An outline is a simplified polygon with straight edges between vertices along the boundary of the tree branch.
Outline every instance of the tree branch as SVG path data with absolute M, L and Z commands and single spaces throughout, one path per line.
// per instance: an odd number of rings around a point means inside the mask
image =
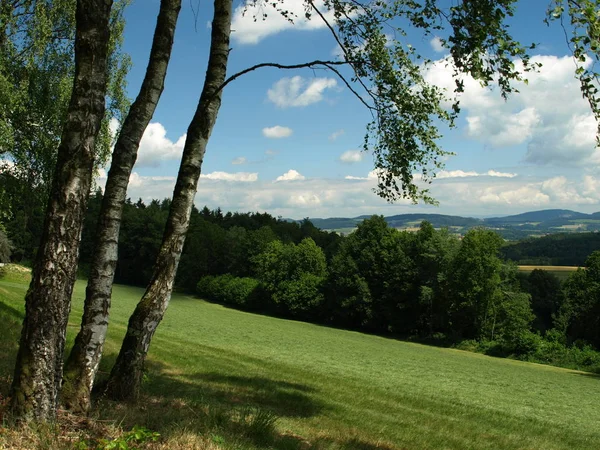
M 340 47 L 344 54 L 345 59 L 350 63 L 356 75 L 356 79 L 362 86 L 376 104 L 376 100 L 372 93 L 365 84 L 362 79 L 357 72 L 354 66 L 350 60 L 348 51 L 342 43 L 339 38 L 337 34 L 331 25 L 322 13 L 318 9 L 312 0 L 307 0 L 310 4 L 317 14 L 323 21 L 332 34 L 334 38 Z
M 315 60 L 310 62 L 288 65 L 276 63 L 260 63 L 245 69 L 229 77 L 212 93 L 216 95 L 221 91 L 230 83 L 243 75 L 258 69 L 266 67 L 270 67 L 280 69 L 290 69 L 309 68 L 317 66 L 322 66 L 334 72 L 344 83 L 350 90 L 370 111 L 376 108 L 368 104 L 356 90 L 352 88 L 350 84 L 340 72 L 332 66 L 351 65 L 351 61 L 329 61 Z

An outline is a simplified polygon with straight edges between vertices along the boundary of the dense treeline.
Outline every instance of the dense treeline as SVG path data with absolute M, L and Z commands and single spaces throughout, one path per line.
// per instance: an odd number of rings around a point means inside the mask
M 563 286 L 555 276 L 537 269 L 528 275 L 519 274 L 516 266 L 500 259 L 506 249 L 499 235 L 490 230 L 472 229 L 461 240 L 446 229 L 436 230 L 427 221 L 414 233 L 395 230 L 379 215 L 360 222 L 355 232 L 345 237 L 319 230 L 308 219 L 298 223 L 276 218 L 266 213 L 227 213 L 206 208 L 194 209 L 176 281 L 177 289 L 197 293 L 204 298 L 245 309 L 352 329 L 453 344 L 498 355 L 515 355 L 528 359 L 576 367 L 600 367 L 600 357 L 592 350 L 600 348 L 600 254 L 593 254 L 588 260 L 588 269 L 575 272 Z M 149 281 L 170 205 L 170 200 L 153 200 L 148 205 L 139 200 L 125 203 L 115 282 L 143 286 Z M 93 251 L 92 236 L 102 197 L 98 191 L 90 200 L 81 247 L 81 274 L 85 276 Z M 36 238 L 33 233 L 26 239 L 13 239 L 10 222 L 6 231 L 16 244 L 13 258 L 25 258 L 35 251 Z
M 596 232 L 589 233 L 568 233 L 554 234 L 538 238 L 531 238 L 507 245 L 500 250 L 504 258 L 514 261 L 518 264 L 529 265 L 553 265 L 576 266 L 583 266 L 587 258 L 593 251 L 600 250 L 600 233 Z
M 305 238 L 311 237 L 327 254 L 332 254 L 341 238 L 337 234 L 320 231 L 307 220 L 300 223 L 294 223 L 276 218 L 266 213 L 223 213 L 220 209 L 210 210 L 206 207 L 201 210 L 193 208 L 191 221 L 177 275 L 176 286 L 180 289 L 193 292 L 200 278 L 207 275 L 219 275 L 227 273 L 243 276 L 250 274 L 250 260 L 262 252 L 270 242 L 299 243 Z M 152 273 L 152 265 L 157 255 L 170 206 L 170 200 L 166 199 L 161 201 L 153 200 L 147 205 L 140 200 L 133 202 L 129 200 L 125 203 L 119 243 L 119 256 L 115 278 L 116 283 L 146 286 Z M 90 199 L 81 248 L 81 273 L 85 276 L 93 251 L 93 233 L 102 198 L 101 192 L 97 192 Z

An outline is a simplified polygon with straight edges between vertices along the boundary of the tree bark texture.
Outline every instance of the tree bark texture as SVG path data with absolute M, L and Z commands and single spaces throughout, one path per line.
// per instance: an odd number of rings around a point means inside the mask
M 61 381 L 66 330 L 72 292 L 76 277 L 82 226 L 92 179 L 95 141 L 105 109 L 105 96 L 107 80 L 107 56 L 109 37 L 109 22 L 112 0 L 78 0 L 76 14 L 75 75 L 72 95 L 58 151 L 57 163 L 46 213 L 43 234 L 33 270 L 32 279 L 26 298 L 26 310 L 12 388 L 12 409 L 17 418 L 24 420 L 51 421 L 55 418 Z
M 129 320 L 128 329 L 115 364 L 111 372 L 107 387 L 107 394 L 115 399 L 130 400 L 137 400 L 142 379 L 144 362 L 154 333 L 163 317 L 171 296 L 175 276 L 183 247 L 206 147 L 217 117 L 221 102 L 221 92 L 219 88 L 225 79 L 228 59 L 232 9 L 232 0 L 214 0 L 214 17 L 212 23 L 210 54 L 204 85 L 197 109 L 187 131 L 187 136 L 165 231 L 151 280 L 146 291 Z
M 181 0 L 162 0 L 159 12 L 146 74 L 139 93 L 124 122 L 114 149 L 96 230 L 95 250 L 88 281 L 81 327 L 65 367 L 61 397 L 63 406 L 75 412 L 85 412 L 89 409 L 91 392 L 101 357 L 108 325 L 112 288 L 118 256 L 118 244 L 123 205 L 125 200 L 130 175 L 136 159 L 141 138 L 153 115 L 164 87 L 164 83 L 171 54 L 178 15 L 181 8 Z

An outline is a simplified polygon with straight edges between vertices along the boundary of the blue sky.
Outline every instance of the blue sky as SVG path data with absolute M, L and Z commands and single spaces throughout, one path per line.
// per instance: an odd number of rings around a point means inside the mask
M 523 0 L 511 22 L 513 35 L 524 43 L 537 42 L 534 58 L 543 64 L 538 74 L 529 75 L 529 84 L 519 86 L 520 92 L 504 102 L 494 90 L 484 89 L 471 79 L 465 79 L 466 90 L 461 99 L 462 113 L 456 129 L 444 131 L 441 147 L 454 153 L 429 189 L 441 204 L 436 208 L 404 202 L 388 204 L 373 193 L 374 181 L 372 155 L 359 151 L 370 115 L 362 105 L 331 72 L 307 69 L 292 71 L 261 69 L 240 78 L 226 88 L 219 117 L 206 154 L 195 204 L 230 211 L 261 211 L 292 218 L 428 212 L 475 216 L 506 215 L 535 209 L 566 208 L 587 212 L 600 211 L 600 153 L 595 147 L 594 136 L 596 124 L 573 76 L 575 66 L 558 23 L 547 27 L 543 22 L 547 0 Z M 128 194 L 133 200 L 171 197 L 186 130 L 198 101 L 204 78 L 210 34 L 211 2 L 192 0 L 183 3 L 165 90 L 153 119 L 143 139 Z M 328 31 L 316 20 L 298 20 L 291 26 L 266 6 L 267 21 L 255 23 L 250 15 L 242 16 L 241 3 L 236 3 L 228 75 L 260 62 L 297 63 L 317 59 L 335 59 L 336 44 Z M 159 0 L 134 0 L 127 11 L 124 50 L 131 55 L 133 65 L 128 78 L 128 94 L 134 99 L 143 78 L 159 6 Z M 437 63 L 425 70 L 427 80 L 440 86 L 453 88 L 452 71 L 443 62 L 446 52 L 433 37 L 410 32 L 411 44 Z M 302 3 L 298 0 L 286 0 L 289 9 L 302 12 Z

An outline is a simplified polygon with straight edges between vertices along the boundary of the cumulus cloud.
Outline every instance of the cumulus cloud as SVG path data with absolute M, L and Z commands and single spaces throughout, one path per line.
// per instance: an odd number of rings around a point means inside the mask
M 206 179 L 214 181 L 241 182 L 256 182 L 258 179 L 258 173 L 243 172 L 239 172 L 231 173 L 220 171 L 217 171 L 205 174 L 201 174 L 201 179 Z
M 158 167 L 163 161 L 180 159 L 186 139 L 186 134 L 182 135 L 175 143 L 166 137 L 166 130 L 162 124 L 155 122 L 149 124 L 141 140 L 136 163 L 136 167 Z
M 236 8 L 233 14 L 232 27 L 232 39 L 241 44 L 256 44 L 267 37 L 290 29 L 307 31 L 325 28 L 326 24 L 316 13 L 309 20 L 306 16 L 304 4 L 301 0 L 284 0 L 277 2 L 277 8 L 282 11 L 286 11 L 293 20 L 293 24 L 287 19 L 269 2 L 257 2 L 248 0 Z M 314 5 L 322 13 L 329 24 L 334 24 L 336 20 L 333 10 L 324 6 L 324 0 L 315 0 Z
M 600 162 L 600 150 L 595 147 L 596 122 L 586 101 L 581 97 L 579 83 L 574 76 L 574 64 L 571 56 L 563 57 L 539 55 L 531 57 L 531 62 L 543 64 L 538 73 L 527 73 L 528 83 L 516 83 L 520 92 L 511 95 L 507 101 L 503 100 L 496 89 L 483 88 L 479 82 L 468 76 L 461 76 L 465 89 L 460 96 L 461 106 L 465 114 L 467 136 L 497 148 L 523 144 L 527 146 L 525 161 L 536 164 L 576 165 Z M 455 87 L 452 65 L 447 58 L 438 61 L 426 69 L 425 77 L 427 81 L 445 89 L 450 95 Z M 516 67 L 523 65 L 517 60 Z M 591 64 L 589 59 L 584 66 Z M 450 101 L 445 106 L 450 107 Z
M 0 168 L 13 168 L 14 166 L 14 162 L 10 160 L 0 158 Z
M 302 107 L 322 101 L 324 92 L 327 89 L 335 88 L 338 82 L 332 78 L 318 78 L 306 79 L 300 76 L 295 76 L 291 78 L 283 78 L 278 81 L 268 90 L 267 95 L 268 99 L 277 106 L 281 108 L 296 107 Z
M 458 176 L 434 179 L 432 184 L 424 185 L 440 203 L 440 208 L 431 209 L 421 205 L 415 206 L 406 201 L 389 204 L 372 193 L 377 183 L 377 172 L 373 170 L 363 176 L 348 176 L 344 178 L 306 178 L 293 169 L 279 177 L 279 182 L 260 179 L 257 174 L 242 172 L 237 173 L 211 172 L 203 176 L 199 184 L 196 199 L 197 206 L 221 207 L 226 211 L 267 211 L 272 214 L 295 218 L 310 217 L 354 217 L 364 214 L 378 214 L 391 215 L 403 213 L 426 212 L 469 216 L 474 215 L 498 215 L 518 213 L 533 209 L 562 208 L 590 212 L 600 210 L 600 177 L 590 173 L 543 177 L 525 176 L 496 176 L 489 173 L 502 173 L 494 170 L 477 172 L 479 176 Z M 136 172 L 132 176 L 127 196 L 134 199 L 141 198 L 145 201 L 170 197 L 175 183 L 175 176 L 143 176 Z M 464 175 L 473 171 L 463 170 Z
M 345 130 L 341 129 L 334 132 L 330 135 L 328 139 L 331 141 L 335 141 L 336 139 L 344 134 L 345 134 Z
M 509 178 L 513 178 L 518 175 L 514 173 L 508 173 L 500 172 L 493 170 L 488 170 L 487 172 L 481 173 L 474 171 L 453 170 L 451 171 L 442 170 L 436 174 L 436 179 L 457 178 L 478 177 L 485 176 L 496 177 Z
M 285 138 L 291 136 L 293 132 L 293 130 L 287 127 L 276 125 L 276 126 L 264 128 L 262 130 L 263 136 L 273 139 Z
M 436 174 L 436 179 L 453 178 L 457 178 L 474 177 L 479 176 L 479 172 L 471 171 L 456 170 L 450 171 L 443 170 Z
M 119 121 L 119 120 L 114 117 L 110 117 L 112 118 L 109 121 L 109 133 L 111 137 L 111 139 L 115 139 L 119 130 L 121 125 Z
M 378 178 L 379 171 L 376 169 L 369 172 L 366 177 L 352 176 L 348 175 L 344 177 L 347 180 L 377 180 Z
M 342 153 L 342 154 L 339 159 L 341 162 L 346 163 L 356 163 L 362 161 L 364 154 L 365 153 L 359 150 L 349 150 Z
M 513 173 L 500 172 L 493 170 L 489 170 L 486 174 L 489 176 L 494 177 L 498 177 L 513 178 L 517 176 L 517 174 Z
M 248 162 L 247 158 L 243 157 L 235 157 L 231 162 L 232 165 L 243 165 L 248 163 Z
M 445 51 L 445 48 L 442 41 L 439 37 L 435 36 L 429 42 L 433 50 L 438 53 L 441 53 Z
M 294 181 L 305 180 L 305 177 L 302 175 L 297 171 L 293 169 L 290 169 L 289 171 L 282 175 L 276 178 L 275 182 L 280 181 Z

